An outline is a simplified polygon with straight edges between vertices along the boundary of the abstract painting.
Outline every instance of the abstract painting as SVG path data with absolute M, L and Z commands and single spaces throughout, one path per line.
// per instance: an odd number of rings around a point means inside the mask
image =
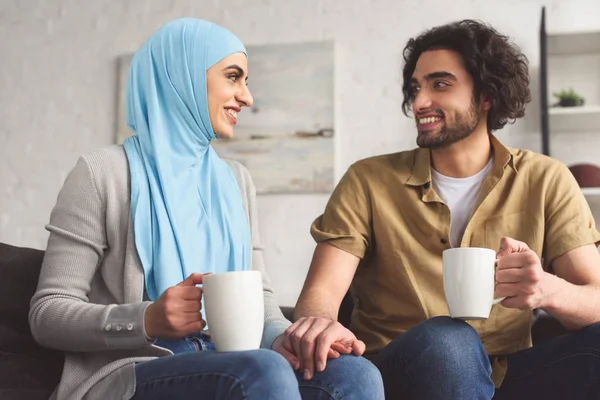
M 256 185 L 257 193 L 329 193 L 334 187 L 334 46 L 331 41 L 284 44 L 272 44 L 247 47 L 249 58 L 249 87 L 254 99 L 253 107 L 242 109 L 232 139 L 212 141 L 213 148 L 220 156 L 238 161 L 248 168 Z M 117 141 L 121 141 L 129 135 L 125 120 L 124 90 L 127 74 L 121 70 L 128 67 L 129 58 L 124 56 L 119 59 L 120 73 L 119 115 L 117 130 Z

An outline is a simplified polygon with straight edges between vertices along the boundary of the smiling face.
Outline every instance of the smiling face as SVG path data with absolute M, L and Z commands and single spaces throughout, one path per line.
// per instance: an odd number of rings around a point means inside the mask
M 237 123 L 238 114 L 242 107 L 250 107 L 253 102 L 252 96 L 247 86 L 247 59 L 245 53 L 235 53 L 220 61 L 207 70 L 206 74 L 207 86 L 207 97 L 210 121 L 216 136 L 220 139 L 225 139 L 233 137 L 234 128 Z
M 474 95 L 474 87 L 472 78 L 464 67 L 461 57 L 458 53 L 450 50 L 430 50 L 422 53 L 418 60 L 411 80 L 412 110 L 415 117 L 418 132 L 417 145 L 424 148 L 435 148 L 446 147 L 471 135 L 480 123 L 485 124 L 484 109 L 488 107 Z

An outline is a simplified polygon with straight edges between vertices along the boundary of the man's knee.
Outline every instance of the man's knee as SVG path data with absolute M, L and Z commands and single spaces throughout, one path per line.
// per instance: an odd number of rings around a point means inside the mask
M 475 357 L 481 357 L 484 353 L 481 342 L 477 333 L 472 327 L 463 321 L 452 319 L 446 315 L 432 318 L 417 325 L 397 338 L 390 345 L 396 354 L 408 362 L 415 357 L 427 354 L 431 362 L 460 363 L 464 360 Z
M 578 333 L 582 336 L 582 340 L 597 348 L 600 348 L 600 321 L 587 327 L 583 329 Z
M 463 321 L 452 319 L 446 316 L 438 316 L 430 319 L 414 327 L 415 332 L 413 344 L 424 347 L 433 347 L 444 353 L 449 353 L 459 355 L 466 351 L 480 347 L 481 343 L 477 332 L 469 325 Z

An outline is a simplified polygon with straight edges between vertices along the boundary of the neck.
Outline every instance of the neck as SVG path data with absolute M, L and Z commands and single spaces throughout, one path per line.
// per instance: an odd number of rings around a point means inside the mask
M 486 127 L 478 127 L 470 136 L 445 148 L 431 149 L 431 162 L 434 169 L 441 174 L 449 177 L 458 178 L 463 178 L 475 175 L 484 168 L 490 159 L 492 150 L 489 136 Z

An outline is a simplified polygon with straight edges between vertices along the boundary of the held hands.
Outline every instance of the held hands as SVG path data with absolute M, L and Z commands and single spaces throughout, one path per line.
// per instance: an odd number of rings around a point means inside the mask
M 354 334 L 338 322 L 323 317 L 303 317 L 290 326 L 284 334 L 275 339 L 272 348 L 284 356 L 296 371 L 301 370 L 305 380 L 310 380 L 316 371 L 320 372 L 325 369 L 327 359 L 337 358 L 342 354 L 348 354 L 353 353 L 359 356 L 363 354 L 366 347 L 364 343 L 356 338 Z
M 548 273 L 543 270 L 540 259 L 525 243 L 509 238 L 502 238 L 497 256 L 498 262 L 496 273 L 496 282 L 495 297 L 507 297 L 502 301 L 502 305 L 508 308 L 531 309 L 544 307 L 549 297 L 553 281 L 557 279 L 554 275 Z
M 174 339 L 181 339 L 190 334 L 201 331 L 207 324 L 202 317 L 201 309 L 202 289 L 195 286 L 202 283 L 204 274 L 194 273 L 180 283 L 167 289 L 157 300 L 147 307 L 145 314 L 145 325 L 146 335 L 153 338 Z

